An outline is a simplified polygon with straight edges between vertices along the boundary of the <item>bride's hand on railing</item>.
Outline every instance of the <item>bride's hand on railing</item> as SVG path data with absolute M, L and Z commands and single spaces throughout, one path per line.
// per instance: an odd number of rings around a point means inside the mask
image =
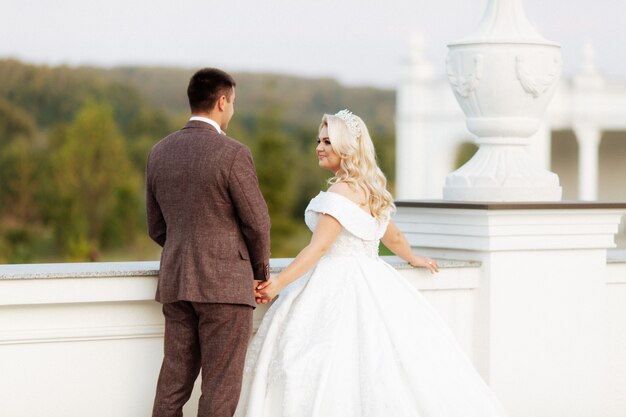
M 427 269 L 432 273 L 439 272 L 439 266 L 435 260 L 431 258 L 415 255 L 409 263 L 411 266 L 418 267 L 423 267 Z

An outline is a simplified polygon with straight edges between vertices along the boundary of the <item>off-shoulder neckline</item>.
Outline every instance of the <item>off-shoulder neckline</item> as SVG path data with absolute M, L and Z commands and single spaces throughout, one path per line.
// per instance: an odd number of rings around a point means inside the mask
M 378 219 L 367 212 L 361 208 L 358 204 L 347 197 L 338 193 L 330 191 L 320 191 L 320 193 L 336 195 L 350 203 L 359 210 L 359 211 L 370 219 L 376 221 L 378 221 Z

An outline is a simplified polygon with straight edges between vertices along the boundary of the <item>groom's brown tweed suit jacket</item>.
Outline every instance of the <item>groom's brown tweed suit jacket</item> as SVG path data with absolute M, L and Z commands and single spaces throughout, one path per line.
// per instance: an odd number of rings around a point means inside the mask
M 163 247 L 156 300 L 165 303 L 182 301 L 255 305 L 253 290 L 253 279 L 269 279 L 269 237 L 270 221 L 266 204 L 260 191 L 250 151 L 246 146 L 216 131 L 215 127 L 200 121 L 190 121 L 180 130 L 171 134 L 153 147 L 148 157 L 146 177 L 148 231 L 151 238 Z

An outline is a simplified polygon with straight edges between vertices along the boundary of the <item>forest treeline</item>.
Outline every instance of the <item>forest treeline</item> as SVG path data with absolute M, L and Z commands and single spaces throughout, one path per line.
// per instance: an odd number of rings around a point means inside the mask
M 169 133 L 182 127 L 189 116 L 185 88 L 195 69 L 126 67 L 107 69 L 38 66 L 6 59 L 0 61 L 0 263 L 11 263 L 102 260 L 133 260 L 156 259 L 160 250 L 146 238 L 144 199 L 144 176 L 145 160 L 150 147 Z M 380 164 L 393 183 L 394 139 L 394 92 L 387 90 L 343 86 L 330 79 L 307 79 L 284 75 L 233 73 L 238 85 L 235 114 L 227 133 L 252 148 L 262 190 L 267 201 L 272 219 L 272 257 L 293 257 L 308 239 L 309 234 L 303 223 L 303 211 L 307 203 L 325 184 L 328 174 L 318 168 L 314 151 L 318 125 L 324 112 L 335 112 L 346 107 L 363 117 L 368 125 L 377 148 Z

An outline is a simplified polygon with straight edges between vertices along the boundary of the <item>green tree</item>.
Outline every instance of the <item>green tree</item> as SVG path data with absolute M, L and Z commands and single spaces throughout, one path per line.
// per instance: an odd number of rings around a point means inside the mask
M 255 138 L 255 162 L 261 190 L 267 203 L 272 223 L 271 238 L 272 256 L 277 257 L 290 256 L 288 239 L 293 232 L 295 225 L 292 216 L 292 211 L 295 200 L 297 179 L 295 175 L 297 172 L 294 168 L 294 160 L 297 156 L 294 151 L 294 145 L 281 130 L 280 113 L 277 105 L 265 106 L 266 110 L 258 120 L 257 134 Z
M 7 203 L 7 199 L 14 198 L 15 189 L 9 186 L 9 182 L 14 180 L 16 174 L 14 172 L 16 161 L 16 141 L 21 141 L 30 149 L 32 146 L 36 132 L 36 125 L 26 112 L 19 108 L 4 100 L 0 99 L 0 211 Z
M 124 256 L 154 258 L 153 246 L 145 236 L 145 217 L 141 181 L 147 153 L 152 145 L 173 130 L 182 126 L 188 118 L 188 106 L 184 91 L 193 70 L 171 68 L 77 68 L 31 65 L 8 59 L 0 59 L 0 261 L 14 262 L 59 260 L 59 256 L 75 259 L 96 259 L 100 250 L 105 258 Z M 343 86 L 331 79 L 310 79 L 268 74 L 235 74 L 238 84 L 237 112 L 227 132 L 253 149 L 262 187 L 268 200 L 273 222 L 273 256 L 293 256 L 309 239 L 310 233 L 304 224 L 302 213 L 310 199 L 323 189 L 330 174 L 318 167 L 314 149 L 318 126 L 323 112 L 333 113 L 346 107 L 363 117 L 372 133 L 381 167 L 392 184 L 393 180 L 393 122 L 394 94 L 389 90 Z
M 72 123 L 66 128 L 63 143 L 52 151 L 50 168 L 54 194 L 51 198 L 54 202 L 50 219 L 57 237 L 64 247 L 69 258 L 76 260 L 98 260 L 100 250 L 116 244 L 127 243 L 134 237 L 137 231 L 137 215 L 140 205 L 139 196 L 141 177 L 132 167 L 125 142 L 119 131 L 114 119 L 112 107 L 107 104 L 88 102 L 78 113 Z
M 0 99 L 0 261 L 7 262 L 27 262 L 33 258 L 37 241 L 41 228 L 35 198 L 35 192 L 37 180 L 36 175 L 34 139 L 36 130 L 34 121 L 22 110 Z

